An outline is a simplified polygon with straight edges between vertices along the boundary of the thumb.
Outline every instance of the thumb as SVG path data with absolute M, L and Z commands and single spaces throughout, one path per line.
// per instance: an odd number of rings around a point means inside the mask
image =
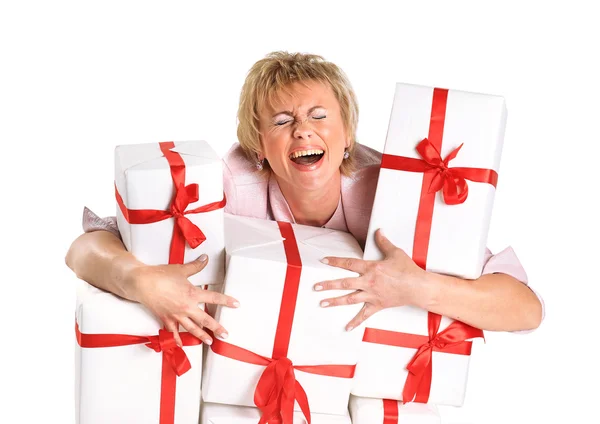
M 194 260 L 182 265 L 182 268 L 186 276 L 189 277 L 203 270 L 206 266 L 208 262 L 208 257 L 206 254 L 202 254 L 201 256 Z
M 397 248 L 383 233 L 381 229 L 378 229 L 375 234 L 375 240 L 378 246 L 382 252 L 387 257 L 391 255 Z

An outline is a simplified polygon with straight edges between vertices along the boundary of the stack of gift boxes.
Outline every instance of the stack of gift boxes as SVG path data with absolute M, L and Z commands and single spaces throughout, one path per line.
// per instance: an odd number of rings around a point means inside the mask
M 323 256 L 382 259 L 374 240 L 375 229 L 384 228 L 386 236 L 425 270 L 472 279 L 481 274 L 507 115 L 503 97 L 397 83 L 365 251 L 350 234 L 332 230 L 225 214 L 221 160 L 208 143 L 199 141 L 118 146 L 115 152 L 115 188 L 118 225 L 126 248 L 145 264 L 185 264 L 206 252 L 210 259 L 207 268 L 190 279 L 193 285 L 225 293 L 240 301 L 240 308 L 215 307 L 210 312 L 230 333 L 226 340 L 215 337 L 209 347 L 180 327 L 183 348 L 176 345 L 172 334 L 143 305 L 119 298 L 82 282 L 78 288 L 76 320 L 76 410 L 78 423 L 236 424 L 240 423 L 307 424 L 441 423 L 436 405 L 463 405 L 472 344 L 483 332 L 466 324 L 410 306 L 384 309 L 350 333 L 344 327 L 359 311 L 362 305 L 321 309 L 320 300 L 349 293 L 345 291 L 314 292 L 316 282 L 356 276 L 353 272 L 320 263 Z

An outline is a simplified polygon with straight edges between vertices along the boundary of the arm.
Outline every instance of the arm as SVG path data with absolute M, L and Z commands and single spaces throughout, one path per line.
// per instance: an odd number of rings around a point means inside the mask
M 234 299 L 217 292 L 209 291 L 194 286 L 189 282 L 188 277 L 202 271 L 208 262 L 208 257 L 204 254 L 195 260 L 185 264 L 158 265 L 152 266 L 141 263 L 126 249 L 118 236 L 118 231 L 113 219 L 102 220 L 86 209 L 84 213 L 83 227 L 85 232 L 72 243 L 65 259 L 66 264 L 81 279 L 99 288 L 124 298 L 141 303 L 152 313 L 163 322 L 168 331 L 173 332 L 176 341 L 181 347 L 181 340 L 178 333 L 180 325 L 209 346 L 213 340 L 203 328 L 206 327 L 222 338 L 228 337 L 226 330 L 198 306 L 202 303 L 217 304 L 236 308 L 240 304 Z
M 428 272 L 424 282 L 424 289 L 417 291 L 421 294 L 414 303 L 423 309 L 461 321 L 478 328 L 491 331 L 510 331 L 531 330 L 536 328 L 540 325 L 542 317 L 542 305 L 535 293 L 520 281 L 509 275 L 500 273 L 496 274 L 486 274 L 475 280 L 467 280 Z
M 376 312 L 385 308 L 407 305 L 413 305 L 452 318 L 457 319 L 480 329 L 492 331 L 515 331 L 535 329 L 540 324 L 542 317 L 542 305 L 535 293 L 522 282 L 508 274 L 500 273 L 486 273 L 476 280 L 468 280 L 427 272 L 418 267 L 406 253 L 395 246 L 382 235 L 381 231 L 376 231 L 376 241 L 386 257 L 383 261 L 367 261 L 343 258 L 324 258 L 324 262 L 359 273 L 361 277 L 323 282 L 316 285 L 315 290 L 346 289 L 358 290 L 348 295 L 323 301 L 328 303 L 323 306 L 334 306 L 364 302 L 363 310 L 346 326 L 348 330 L 354 328 Z M 494 271 L 492 266 L 488 271 Z
M 135 279 L 130 278 L 135 270 L 143 266 L 132 254 L 127 251 L 119 238 L 109 231 L 95 231 L 82 234 L 71 244 L 65 259 L 66 265 L 81 279 L 96 287 L 133 301 L 140 302 L 135 283 Z

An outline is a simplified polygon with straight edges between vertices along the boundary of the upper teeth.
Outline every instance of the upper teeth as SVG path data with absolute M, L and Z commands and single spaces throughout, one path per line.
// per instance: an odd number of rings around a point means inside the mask
M 307 150 L 297 151 L 291 154 L 291 158 L 295 158 L 299 157 L 304 156 L 319 154 L 323 154 L 324 152 L 323 150 L 317 149 L 310 149 L 312 150 Z

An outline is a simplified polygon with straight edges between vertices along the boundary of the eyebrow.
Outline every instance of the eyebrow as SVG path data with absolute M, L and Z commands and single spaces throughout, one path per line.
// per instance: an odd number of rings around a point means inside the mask
M 293 112 L 291 111 L 287 111 L 280 111 L 271 116 L 273 118 L 280 114 L 286 114 L 292 116 L 293 116 Z M 312 107 L 308 110 L 308 114 L 309 114 L 316 109 L 321 108 L 325 109 L 325 107 L 320 105 L 317 105 Z

